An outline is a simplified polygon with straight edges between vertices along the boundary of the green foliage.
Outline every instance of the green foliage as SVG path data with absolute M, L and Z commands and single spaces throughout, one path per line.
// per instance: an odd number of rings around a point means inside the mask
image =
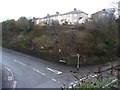
M 26 17 L 20 17 L 16 23 L 16 26 L 19 31 L 24 31 L 22 32 L 26 33 L 30 30 L 30 26 L 29 21 Z
M 54 43 L 53 39 L 45 35 L 43 35 L 38 38 L 34 38 L 33 43 L 35 43 L 39 46 L 48 47 L 53 45 Z
M 41 22 L 40 21 L 39 26 L 45 26 L 46 25 L 45 22 Z
M 16 29 L 15 23 L 17 22 L 13 19 L 11 20 L 3 21 L 2 24 L 2 28 L 3 30 L 7 30 L 8 32 L 8 30 L 12 31 Z
M 49 53 L 54 53 L 61 56 L 66 62 L 69 65 L 75 65 L 76 63 L 76 56 L 75 58 L 71 57 L 73 55 L 80 54 L 81 58 L 81 64 L 89 64 L 102 62 L 106 61 L 106 57 L 109 61 L 112 58 L 114 60 L 116 56 L 117 50 L 118 41 L 117 30 L 117 25 L 116 21 L 113 17 L 109 18 L 104 18 L 94 19 L 90 22 L 87 22 L 83 25 L 85 26 L 69 26 L 65 25 L 61 26 L 57 25 L 49 26 L 44 26 L 42 22 L 40 24 L 42 25 L 35 25 L 33 21 L 32 23 L 32 20 L 29 20 L 25 17 L 21 17 L 17 20 L 19 21 L 12 20 L 8 20 L 3 22 L 3 43 L 4 45 L 13 46 L 15 45 L 21 48 L 25 48 L 29 50 L 35 50 L 36 52 L 40 50 L 42 50 Z M 71 28 L 75 28 L 75 30 L 71 30 Z M 78 28 L 80 27 L 85 27 L 83 28 Z M 42 55 L 45 57 L 47 56 Z M 58 60 L 57 56 L 56 59 Z M 106 22 L 104 21 L 105 19 L 106 21 Z
M 62 58 L 65 62 L 67 65 L 76 65 L 77 63 L 77 57 L 76 57 L 67 56 Z

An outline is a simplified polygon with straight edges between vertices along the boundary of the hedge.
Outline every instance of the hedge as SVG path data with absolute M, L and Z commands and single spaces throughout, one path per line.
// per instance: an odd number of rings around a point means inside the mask
M 61 59 L 66 62 L 63 64 L 74 66 L 77 64 L 77 56 L 72 57 L 74 56 L 65 56 L 63 57 L 58 54 L 47 52 L 49 51 L 37 50 L 32 50 L 28 48 L 23 48 L 19 46 L 17 46 L 10 44 L 6 44 L 4 41 L 2 46 L 6 48 L 7 48 L 20 52 L 31 55 L 37 57 L 41 58 L 45 60 L 47 60 L 51 62 L 55 62 L 60 63 L 60 59 Z M 109 60 L 107 60 L 103 59 L 105 60 L 100 60 L 101 58 L 93 56 L 94 57 L 88 57 L 86 58 L 87 59 L 80 57 L 80 65 L 90 65 L 103 63 L 107 61 Z

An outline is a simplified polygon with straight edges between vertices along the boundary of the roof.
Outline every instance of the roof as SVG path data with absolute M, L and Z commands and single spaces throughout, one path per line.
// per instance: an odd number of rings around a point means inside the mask
M 53 15 L 46 16 L 40 19 L 44 19 L 50 17 L 48 18 L 52 17 L 59 16 L 62 14 L 55 14 Z
M 106 9 L 103 9 L 92 14 L 91 15 L 99 14 L 106 13 L 114 12 L 114 8 L 110 8 Z
M 88 15 L 88 14 L 80 10 L 79 10 L 73 9 L 75 10 L 62 14 L 60 14 L 48 15 L 40 19 L 44 19 L 50 17 L 48 18 L 52 17 L 64 15 L 70 14 L 74 14 L 83 13 L 87 15 Z
M 61 15 L 73 14 L 83 13 L 88 15 L 88 14 L 80 10 L 73 10 L 75 11 L 71 11 L 63 14 Z

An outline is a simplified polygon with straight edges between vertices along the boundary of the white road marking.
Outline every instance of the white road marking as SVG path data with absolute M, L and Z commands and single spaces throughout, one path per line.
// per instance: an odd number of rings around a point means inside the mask
M 45 76 L 45 74 L 43 73 L 41 74 Z
M 58 81 L 56 79 L 52 79 L 54 81 Z
M 34 68 L 33 69 L 33 70 L 45 76 L 45 74 Z
M 34 68 L 33 69 L 33 70 L 41 74 L 42 73 L 38 70 Z
M 45 74 L 34 68 L 33 69 L 33 70 L 45 76 Z M 59 84 L 60 82 L 53 78 L 51 78 L 52 80 L 56 82 L 56 80 Z M 48 76 L 48 78 L 49 78 L 49 77 Z
M 12 72 L 9 68 L 5 67 L 11 74 L 13 78 L 14 81 L 14 76 Z
M 34 68 L 33 69 L 33 70 L 45 76 L 45 74 Z M 53 78 L 51 78 L 52 80 L 56 82 L 56 80 L 59 84 L 60 82 Z M 50 78 L 49 76 L 48 78 Z
M 62 74 L 62 72 L 54 69 L 49 68 L 45 68 L 48 70 L 53 72 L 57 74 Z
M 13 84 L 13 88 L 16 88 L 17 81 L 14 81 Z
M 13 76 L 8 76 L 8 81 L 12 81 L 13 80 Z
M 19 61 L 15 60 L 14 61 L 24 66 L 28 66 L 27 65 Z
M 11 73 L 12 79 L 13 80 L 15 80 L 14 75 L 10 69 L 6 67 L 5 68 Z M 16 88 L 17 81 L 13 81 L 13 83 L 11 87 L 14 88 Z

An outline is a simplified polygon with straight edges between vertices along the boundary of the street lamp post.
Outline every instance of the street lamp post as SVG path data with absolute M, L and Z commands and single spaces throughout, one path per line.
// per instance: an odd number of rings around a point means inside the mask
M 79 59 L 80 55 L 78 53 L 77 56 L 78 57 L 77 60 L 77 71 L 79 71 L 79 66 L 80 68 L 79 63 L 80 63 Z

